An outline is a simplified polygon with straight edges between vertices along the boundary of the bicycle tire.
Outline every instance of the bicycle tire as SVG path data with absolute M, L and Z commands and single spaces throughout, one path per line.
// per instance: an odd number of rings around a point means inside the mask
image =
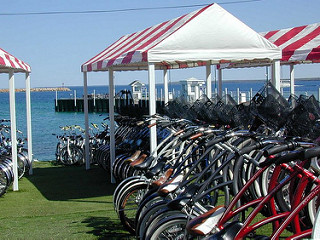
M 119 202 L 118 214 L 121 222 L 126 229 L 132 234 L 135 234 L 135 218 L 139 203 L 141 198 L 141 194 L 143 195 L 146 190 L 148 185 L 145 183 L 139 183 L 141 184 L 136 184 L 128 189 L 127 191 L 123 193 L 121 198 Z
M 320 239 L 320 208 L 319 208 L 316 214 L 315 219 L 313 226 L 312 235 L 312 239 Z
M 6 172 L 2 170 L 2 165 L 0 165 L 0 196 L 4 195 L 5 194 L 7 189 L 9 185 L 8 177 L 7 176 Z
M 186 225 L 188 217 L 186 215 L 182 214 L 178 214 L 173 216 L 163 219 L 154 227 L 153 231 L 151 231 L 150 235 L 146 237 L 146 240 L 165 239 L 183 239 L 186 235 Z
M 147 184 L 147 183 L 146 179 L 141 178 L 137 179 L 132 178 L 121 187 L 117 193 L 117 194 L 114 198 L 114 207 L 117 212 L 118 212 L 120 201 L 121 200 L 124 193 L 128 191 L 127 190 L 138 184 L 144 183 Z

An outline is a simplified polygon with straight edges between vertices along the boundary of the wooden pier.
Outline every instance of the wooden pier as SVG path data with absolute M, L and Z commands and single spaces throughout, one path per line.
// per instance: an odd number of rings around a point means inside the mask
M 149 100 L 140 100 L 135 103 L 130 99 L 115 99 L 115 112 L 124 115 L 134 116 L 138 116 L 147 115 L 149 112 Z M 55 112 L 84 112 L 84 102 L 83 98 L 78 98 L 76 99 L 59 99 L 55 100 Z M 101 112 L 109 113 L 109 98 L 98 98 L 94 99 L 89 97 L 88 102 L 88 112 Z M 164 106 L 164 101 L 157 100 L 156 103 L 158 113 L 162 113 Z

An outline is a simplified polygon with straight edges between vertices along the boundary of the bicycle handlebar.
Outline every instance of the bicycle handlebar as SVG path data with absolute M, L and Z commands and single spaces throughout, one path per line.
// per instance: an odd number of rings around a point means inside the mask
M 320 146 L 316 147 L 307 149 L 300 149 L 288 152 L 284 155 L 280 155 L 281 153 L 278 155 L 270 155 L 268 159 L 265 161 L 260 163 L 259 166 L 262 167 L 270 165 L 273 163 L 278 164 L 276 165 L 283 163 L 287 163 L 291 161 L 300 159 L 301 160 L 309 159 L 315 157 L 320 156 Z
M 294 142 L 289 142 L 287 143 L 275 146 L 269 149 L 265 150 L 263 154 L 264 154 L 265 157 L 267 157 L 274 154 L 287 150 L 294 150 L 298 145 L 298 143 Z

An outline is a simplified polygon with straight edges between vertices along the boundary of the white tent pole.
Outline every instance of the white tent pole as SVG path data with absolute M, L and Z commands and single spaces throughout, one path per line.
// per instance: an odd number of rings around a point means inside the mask
M 209 99 L 211 99 L 212 95 L 212 81 L 211 64 L 209 60 L 206 65 L 206 94 Z
M 114 82 L 113 69 L 111 68 L 108 69 L 109 73 L 109 110 L 110 130 L 110 169 L 111 179 L 111 183 L 116 183 L 116 181 L 113 175 L 111 170 L 115 159 L 115 130 L 114 111 Z
M 222 68 L 218 69 L 218 94 L 221 98 L 222 96 L 222 69 L 220 69 Z
M 88 100 L 87 81 L 87 72 L 83 72 L 84 88 L 84 106 L 85 124 L 85 162 L 86 170 L 89 170 L 90 168 L 90 160 L 89 147 L 90 149 L 89 142 L 89 128 L 88 109 Z
M 32 139 L 32 130 L 31 111 L 31 107 L 30 84 L 30 74 L 28 73 L 26 73 L 26 105 L 27 123 L 27 135 L 28 153 L 28 157 L 31 164 L 29 171 L 30 176 L 31 175 L 33 174 L 33 170 L 32 166 L 33 162 L 33 158 Z
M 295 82 L 294 73 L 294 65 L 292 64 L 290 64 L 290 94 L 293 95 L 295 94 L 295 90 L 294 86 Z
M 155 89 L 155 64 L 153 63 L 148 63 L 148 69 L 149 89 L 149 115 L 151 116 L 155 114 L 156 114 L 156 108 Z M 157 139 L 156 126 L 152 126 L 150 129 L 150 152 L 153 152 L 157 145 Z M 156 123 L 155 122 L 155 120 L 151 120 L 150 124 Z M 155 155 L 158 153 L 154 153 Z
M 15 91 L 14 74 L 13 70 L 10 70 L 9 75 L 9 89 L 10 97 L 9 95 L 10 101 L 10 111 L 11 131 L 11 139 L 12 151 L 13 171 L 14 176 L 13 187 L 13 191 L 18 191 L 18 183 L 17 154 L 17 150 L 16 131 L 16 120 L 15 101 Z
M 58 91 L 56 89 L 55 93 L 56 93 L 55 105 L 57 108 L 58 104 Z
M 195 85 L 194 87 L 195 91 L 195 100 L 194 98 L 195 102 L 198 98 L 199 100 L 199 85 Z
M 164 104 L 167 104 L 169 100 L 168 87 L 168 71 L 166 67 L 163 72 L 164 88 Z
M 76 94 L 76 90 L 74 90 L 74 104 L 75 108 L 77 104 L 76 98 L 77 100 Z
M 276 89 L 280 92 L 280 60 L 275 60 L 274 62 L 273 60 L 272 69 L 272 83 Z

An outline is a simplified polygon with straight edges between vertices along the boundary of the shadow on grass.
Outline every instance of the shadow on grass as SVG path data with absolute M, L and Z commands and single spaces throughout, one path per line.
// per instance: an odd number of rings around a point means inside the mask
M 34 169 L 34 174 L 27 177 L 41 193 L 46 199 L 54 201 L 60 201 L 76 199 L 80 199 L 112 195 L 116 186 L 110 183 L 110 179 L 106 171 L 97 166 L 92 166 L 90 170 L 85 170 L 84 166 L 58 166 L 46 164 L 46 165 L 38 164 Z
M 86 233 L 91 234 L 92 234 L 99 237 L 98 239 L 118 240 L 119 239 L 123 240 L 132 239 L 136 239 L 131 235 L 123 230 L 123 226 L 121 223 L 112 221 L 110 218 L 104 217 L 90 217 L 81 222 L 87 224 L 87 227 L 93 228 L 93 230 Z

